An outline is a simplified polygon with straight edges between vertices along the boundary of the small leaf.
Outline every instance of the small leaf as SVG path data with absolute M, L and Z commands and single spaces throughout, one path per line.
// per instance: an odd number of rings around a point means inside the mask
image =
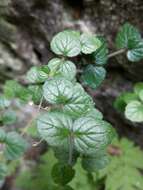
M 79 37 L 80 39 L 80 34 L 78 32 L 74 31 L 64 30 L 66 31 L 61 32 L 54 36 L 54 37 L 51 42 L 51 48 L 54 53 L 58 55 L 61 55 L 69 57 L 73 57 L 78 55 L 79 54 L 80 54 L 81 49 L 80 42 Z
M 130 60 L 128 61 L 136 62 L 140 61 L 143 57 L 143 40 L 140 40 L 134 47 L 134 48 L 129 50 L 127 53 L 127 58 Z
M 19 158 L 24 152 L 26 150 L 27 144 L 23 138 L 17 133 L 15 132 L 11 132 L 7 133 L 7 135 L 5 141 L 5 147 L 4 154 L 7 160 L 11 160 Z
M 32 101 L 36 104 L 38 104 L 40 101 L 42 97 L 43 93 L 42 85 L 31 85 L 27 88 L 29 89 L 29 93 L 30 93 L 32 97 Z
M 49 144 L 49 145 L 54 146 L 60 146 L 67 147 L 68 145 L 68 137 L 72 129 L 72 121 L 70 117 L 64 114 L 60 113 L 50 112 L 52 113 L 43 114 L 40 116 L 37 122 L 37 124 L 38 130 L 42 138 L 46 140 Z
M 141 36 L 137 28 L 136 28 L 130 24 L 128 23 L 124 24 L 120 29 L 120 30 L 117 35 L 116 42 L 116 46 L 119 48 L 123 48 L 132 49 L 136 46 L 137 42 L 141 40 Z
M 82 79 L 85 84 L 90 86 L 91 88 L 96 89 L 102 82 L 105 78 L 106 74 L 106 70 L 102 67 L 95 67 L 91 65 L 89 65 L 89 67 L 88 65 L 84 71 L 83 76 L 82 74 Z
M 81 117 L 75 121 L 73 126 L 74 140 L 75 147 L 77 151 L 83 154 L 93 154 L 98 152 L 106 148 L 108 144 L 110 144 L 114 135 L 112 127 L 110 124 L 102 120 L 95 119 L 88 117 Z
M 12 111 L 13 110 L 9 110 L 5 112 L 2 116 L 2 118 L 1 118 L 4 125 L 10 125 L 15 123 L 17 119 L 16 112 Z
M 4 109 L 10 106 L 11 102 L 11 101 L 6 98 L 7 97 L 1 96 L 0 97 L 0 109 Z
M 143 103 L 142 103 L 138 101 L 133 101 L 131 102 L 126 106 L 125 113 L 126 118 L 132 121 L 133 122 L 143 122 Z
M 39 83 L 43 82 L 48 79 L 48 73 L 46 73 L 50 70 L 46 70 L 48 69 L 44 67 L 46 66 L 40 67 L 35 67 L 35 66 L 31 68 L 27 73 L 27 80 L 32 83 Z
M 21 87 L 20 83 L 19 85 L 17 81 L 13 80 L 10 80 L 6 81 L 6 82 L 4 86 L 4 95 L 8 98 L 16 98 L 14 97 L 18 94 L 16 93 L 21 91 Z
M 71 166 L 67 165 L 63 165 L 59 163 L 58 163 L 54 165 L 52 171 L 52 177 L 55 183 L 61 185 L 65 185 L 70 182 L 73 178 L 75 174 L 75 172 L 72 168 Z
M 140 91 L 143 90 L 143 82 L 139 82 L 135 84 L 134 88 L 134 92 L 138 95 L 139 95 Z
M 143 90 L 141 90 L 139 94 L 139 97 L 143 104 Z
M 4 142 L 6 138 L 6 134 L 4 130 L 2 129 L 0 129 L 0 143 L 3 143 Z
M 55 76 L 57 75 L 65 78 L 68 80 L 72 80 L 71 81 L 75 78 L 76 72 L 76 67 L 73 62 L 64 60 L 57 58 L 55 58 L 51 60 L 48 64 L 48 65 L 50 69 L 50 75 Z
M 65 185 L 67 186 L 63 185 L 65 186 L 57 186 L 52 190 L 58 190 L 56 189 L 61 190 L 73 190 L 73 188 L 70 188 L 72 187 Z
M 94 61 L 96 65 L 103 65 L 107 63 L 108 57 L 108 51 L 107 44 L 104 39 L 103 41 L 102 39 L 102 44 L 93 54 Z
M 84 33 L 84 34 L 81 35 L 80 39 L 81 45 L 81 49 L 82 53 L 86 54 L 90 54 L 96 51 L 101 45 L 101 41 L 94 35 L 92 35 Z
M 89 172 L 92 172 L 97 171 L 104 168 L 105 167 L 106 167 L 109 162 L 109 159 L 107 155 L 105 154 L 96 154 L 98 155 L 90 156 L 83 157 L 82 162 L 82 167 Z

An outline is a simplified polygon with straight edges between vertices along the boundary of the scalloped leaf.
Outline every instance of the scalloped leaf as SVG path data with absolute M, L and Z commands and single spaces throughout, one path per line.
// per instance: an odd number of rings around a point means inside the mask
M 126 106 L 125 113 L 126 118 L 132 121 L 133 122 L 143 122 L 143 103 L 142 103 L 139 101 L 133 101 L 131 102 Z
M 129 61 L 133 62 L 137 62 L 141 60 L 142 58 L 143 60 L 143 40 L 140 40 L 134 47 L 133 49 L 128 50 L 127 55 L 127 59 L 128 57 Z
M 80 39 L 80 35 L 79 33 L 75 31 L 66 30 L 62 32 L 61 32 L 54 36 L 51 42 L 51 49 L 55 54 L 60 55 L 66 56 L 69 57 L 73 57 L 78 55 L 79 53 L 80 55 L 81 47 L 80 42 L 79 37 Z
M 120 29 L 117 35 L 116 40 L 116 44 L 117 48 L 122 48 L 133 49 L 136 45 L 138 42 L 139 41 L 141 40 L 141 36 L 137 28 L 136 28 L 130 24 L 129 23 L 125 23 Z
M 107 63 L 108 57 L 108 49 L 106 41 L 102 39 L 102 44 L 93 54 L 94 61 L 96 65 L 103 65 Z
M 33 68 L 32 66 L 28 72 L 27 71 L 27 75 L 26 77 L 29 82 L 34 83 L 40 83 L 46 81 L 48 79 L 50 70 L 49 71 L 48 66 L 43 66 L 39 67 L 33 66 Z
M 142 41 L 141 36 L 137 28 L 136 28 L 128 23 L 127 23 L 123 25 L 120 30 L 117 36 L 116 41 L 116 46 L 119 48 L 124 48 L 128 50 L 127 53 L 127 58 L 130 60 L 128 61 L 135 62 L 140 61 L 143 57 L 143 39 Z
M 53 58 L 55 59 L 50 60 L 48 64 L 48 65 L 50 69 L 50 76 L 57 76 L 55 75 L 62 77 L 66 78 L 66 79 L 71 81 L 75 78 L 76 74 L 76 67 L 74 63 L 70 61 L 66 60 L 64 60 L 57 58 Z
M 85 85 L 87 85 L 94 89 L 95 89 L 102 83 L 105 78 L 106 74 L 106 70 L 102 67 L 97 66 L 99 67 L 97 67 L 92 65 L 88 65 L 84 71 L 82 77 L 82 79 Z
M 44 97 L 48 102 L 52 104 L 56 104 L 60 105 L 60 110 L 63 110 L 63 112 L 75 118 L 87 113 L 91 107 L 93 107 L 94 104 L 91 97 L 87 94 L 79 84 L 73 84 L 69 81 L 63 78 L 54 78 L 54 79 L 46 81 L 43 87 L 44 93 Z
M 8 161 L 9 160 L 18 159 L 23 154 L 27 147 L 27 143 L 26 142 L 18 133 L 14 132 L 11 132 L 7 133 L 4 143 L 5 143 L 4 155 Z
M 72 119 L 68 116 L 64 114 L 60 113 L 51 112 L 51 113 L 44 114 L 40 116 L 37 122 L 37 124 L 38 130 L 42 138 L 46 140 L 49 144 L 49 145 L 54 146 L 68 146 L 68 137 L 72 128 Z
M 93 154 L 105 149 L 106 148 L 108 144 L 110 144 L 114 135 L 114 133 L 111 125 L 108 123 L 102 120 L 94 119 L 90 117 L 84 117 L 80 118 L 75 121 L 73 126 L 74 140 L 75 147 L 77 151 L 83 154 Z
M 89 34 L 85 33 L 84 33 L 80 36 L 81 48 L 82 53 L 86 54 L 90 54 L 96 51 L 101 45 L 101 41 L 94 35 Z

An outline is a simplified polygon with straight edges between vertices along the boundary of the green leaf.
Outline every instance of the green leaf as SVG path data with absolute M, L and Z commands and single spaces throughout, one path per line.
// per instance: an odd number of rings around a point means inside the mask
M 61 32 L 54 36 L 54 37 L 51 42 L 51 49 L 55 54 L 60 55 L 66 56 L 69 57 L 73 57 L 78 55 L 79 53 L 80 55 L 81 47 L 80 42 L 79 37 L 80 39 L 80 34 L 78 32 L 74 31 L 64 30 L 66 31 Z
M 57 186 L 53 189 L 56 190 L 58 189 L 59 190 L 73 190 L 73 188 L 70 188 L 72 187 L 65 185 L 67 186 Z
M 87 113 L 91 107 L 93 107 L 94 104 L 91 97 L 86 93 L 84 91 L 82 87 L 78 84 L 73 84 L 69 81 L 63 78 L 54 78 L 54 79 L 46 81 L 43 87 L 44 94 L 43 92 L 44 97 L 49 103 L 54 104 L 58 104 L 61 110 L 65 113 L 75 118 Z
M 73 62 L 64 60 L 57 58 L 55 58 L 51 60 L 48 64 L 48 65 L 50 69 L 50 75 L 54 76 L 58 75 L 59 76 L 64 77 L 68 80 L 72 80 L 71 81 L 75 78 L 76 74 L 76 67 Z
M 114 135 L 114 133 L 111 125 L 108 123 L 102 120 L 95 119 L 88 117 L 81 117 L 75 121 L 73 126 L 74 140 L 75 147 L 77 151 L 83 154 L 93 154 L 105 149 L 106 148 L 108 144 L 110 144 Z
M 55 183 L 61 185 L 65 185 L 70 182 L 73 178 L 75 174 L 75 172 L 72 168 L 71 166 L 67 165 L 63 165 L 59 163 L 58 163 L 54 165 L 51 173 L 53 179 Z
M 4 154 L 7 160 L 9 160 L 18 159 L 24 152 L 26 150 L 27 144 L 25 141 L 18 133 L 14 132 L 10 132 L 8 133 L 7 134 L 7 135 L 5 139 L 5 147 Z
M 6 83 L 4 87 L 4 95 L 8 98 L 14 98 L 18 97 L 19 98 L 23 101 L 27 101 L 30 100 L 31 95 L 29 94 L 29 90 L 26 88 L 20 85 L 17 81 L 13 80 L 9 80 L 7 81 L 6 82 Z
M 102 67 L 96 67 L 95 65 L 95 67 L 92 65 L 88 65 L 84 71 L 82 77 L 82 81 L 83 79 L 84 84 L 89 85 L 91 88 L 96 89 L 102 82 L 105 78 L 106 74 L 106 70 Z
M 141 40 L 141 36 L 137 28 L 136 28 L 130 24 L 128 23 L 124 24 L 120 29 L 120 30 L 117 35 L 116 40 L 116 45 L 119 49 L 121 48 L 134 49 L 134 48 L 138 42 L 139 41 Z
M 143 90 L 143 82 L 139 82 L 135 84 L 134 88 L 134 92 L 138 95 L 139 95 L 140 91 Z
M 105 154 L 96 154 L 98 155 L 90 156 L 83 157 L 82 162 L 82 167 L 89 172 L 92 172 L 97 171 L 106 167 L 109 162 L 109 159 L 107 155 Z
M 83 33 L 80 38 L 81 45 L 81 49 L 82 53 L 86 54 L 90 54 L 96 51 L 101 45 L 101 41 L 94 35 Z
M 30 93 L 32 97 L 32 101 L 36 104 L 39 103 L 42 97 L 43 93 L 42 85 L 31 85 L 27 88 L 29 89 L 29 93 Z
M 108 49 L 107 44 L 104 39 L 103 41 L 102 39 L 102 44 L 93 54 L 94 61 L 96 65 L 103 65 L 107 63 L 108 57 Z
M 95 119 L 103 119 L 103 114 L 98 110 L 94 108 L 92 109 L 91 110 L 91 111 L 86 114 L 86 117 L 91 117 Z
M 4 142 L 6 138 L 6 134 L 4 130 L 2 129 L 0 129 L 0 143 L 3 143 Z
M 0 181 L 4 179 L 7 175 L 7 167 L 4 163 L 0 163 Z
M 133 122 L 143 122 L 143 103 L 142 103 L 138 101 L 133 101 L 131 102 L 126 106 L 125 113 L 126 118 L 132 121 Z
M 135 62 L 136 62 L 140 61 L 143 57 L 143 40 L 140 40 L 134 47 L 134 48 L 129 50 L 127 53 L 127 57 L 130 61 Z
M 127 57 L 130 61 L 135 62 L 140 61 L 143 57 L 143 39 L 142 41 L 141 36 L 138 30 L 139 29 L 137 29 L 133 26 L 127 23 L 123 25 L 120 30 L 117 36 L 116 40 L 116 44 L 118 48 L 124 48 L 128 50 L 127 53 Z
M 143 104 L 143 90 L 141 90 L 139 94 L 139 97 Z
M 41 83 L 47 80 L 49 75 L 48 76 L 49 73 L 47 69 L 48 68 L 44 68 L 47 66 L 39 67 L 33 66 L 35 67 L 31 67 L 31 68 L 27 73 L 27 80 L 32 83 Z
M 1 118 L 4 125 L 10 125 L 15 123 L 17 119 L 16 112 L 12 111 L 13 110 L 9 110 L 7 111 L 3 114 Z
M 116 153 L 120 153 L 118 154 L 114 154 L 112 157 L 110 154 L 110 162 L 108 166 L 104 169 L 99 171 L 99 176 L 98 174 L 99 179 L 101 179 L 105 178 L 105 189 L 116 190 L 122 189 L 123 190 L 132 190 L 139 189 L 141 190 L 143 186 L 143 177 L 141 173 L 137 170 L 143 168 L 143 161 L 142 163 L 143 154 L 142 149 L 141 151 L 139 147 L 135 146 L 133 142 L 128 140 L 129 139 L 122 138 L 119 142 L 119 140 L 114 141 L 113 145 L 113 149 L 114 147 Z
M 49 145 L 54 146 L 64 146 L 62 147 L 68 146 L 68 137 L 72 129 L 72 125 L 73 125 L 72 119 L 68 116 L 64 114 L 60 113 L 50 112 L 52 113 L 42 114 L 38 119 L 37 124 L 38 130 L 42 138 L 46 140 L 49 144 Z
M 67 149 L 63 149 L 60 147 L 55 147 L 54 149 L 53 147 L 55 157 L 57 158 L 60 163 L 64 165 L 64 164 L 67 165 L 68 165 L 69 159 L 69 149 L 65 150 Z M 72 160 L 71 164 L 72 166 L 75 165 L 76 162 L 78 157 L 79 157 L 79 154 L 74 150 L 73 149 Z
M 4 109 L 10 106 L 11 102 L 11 101 L 6 98 L 7 97 L 1 96 L 0 97 L 0 109 Z

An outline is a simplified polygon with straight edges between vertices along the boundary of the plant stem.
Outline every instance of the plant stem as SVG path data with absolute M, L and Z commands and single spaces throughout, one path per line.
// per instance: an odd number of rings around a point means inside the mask
M 119 50 L 114 52 L 108 55 L 108 58 L 110 58 L 123 53 L 127 50 L 125 49 L 121 49 Z
M 69 137 L 69 157 L 68 164 L 71 165 L 72 165 L 72 160 L 73 152 L 74 144 L 73 139 L 74 141 L 72 134 L 70 134 Z

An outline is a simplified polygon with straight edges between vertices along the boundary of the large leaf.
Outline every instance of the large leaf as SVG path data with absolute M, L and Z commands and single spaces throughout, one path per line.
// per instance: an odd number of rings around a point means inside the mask
M 52 175 L 52 177 L 55 183 L 63 186 L 70 182 L 73 178 L 75 174 L 75 170 L 74 169 L 73 170 L 71 166 L 67 165 L 63 165 L 59 163 L 58 163 L 54 165 L 51 173 Z
M 90 86 L 91 88 L 96 89 L 102 82 L 105 78 L 106 74 L 106 70 L 102 67 L 96 67 L 95 65 L 95 67 L 92 65 L 88 65 L 84 71 L 82 77 L 82 79 L 85 84 Z
M 7 133 L 7 135 L 5 139 L 5 143 L 4 141 L 5 145 L 4 154 L 6 158 L 6 159 L 11 160 L 19 158 L 24 152 L 26 150 L 27 144 L 26 142 L 18 133 L 14 132 L 11 132 Z
M 57 78 L 50 80 L 46 81 L 43 87 L 44 92 L 44 96 L 47 101 L 52 104 L 56 104 L 60 105 L 60 111 L 61 109 L 67 114 L 68 114 L 73 117 L 78 117 L 83 114 L 87 113 L 89 110 L 94 104 L 91 97 L 88 95 L 78 83 L 74 84 L 67 80 L 62 78 Z
M 75 78 L 76 72 L 76 67 L 73 62 L 64 60 L 57 58 L 55 58 L 51 60 L 48 64 L 48 65 L 50 69 L 50 75 L 54 76 L 58 75 L 59 76 L 64 77 L 69 80 L 73 80 Z
M 51 112 L 51 113 L 44 114 L 40 116 L 37 122 L 37 124 L 38 130 L 42 138 L 46 140 L 51 146 L 68 146 L 68 137 L 72 129 L 72 121 L 70 117 L 64 114 L 60 113 L 55 113 Z
M 125 115 L 127 118 L 128 119 L 134 122 L 143 122 L 143 103 L 142 103 L 138 101 L 133 101 L 129 103 L 126 107 L 125 111 Z
M 102 39 L 102 44 L 93 54 L 94 61 L 96 65 L 103 65 L 107 63 L 108 57 L 108 51 L 107 44 L 104 39 L 103 41 Z
M 128 23 L 124 24 L 120 29 L 120 30 L 117 35 L 116 41 L 116 45 L 118 48 L 122 48 L 133 49 L 136 44 L 139 43 L 137 42 L 141 40 L 141 36 L 137 28 L 136 28 L 130 24 Z
M 143 57 L 143 39 L 142 41 L 141 36 L 138 30 L 133 26 L 127 23 L 123 25 L 118 34 L 116 40 L 116 44 L 118 48 L 124 48 L 128 50 L 127 53 L 127 57 L 130 61 L 135 62 L 136 62 L 142 59 Z
M 86 115 L 86 117 L 91 117 L 95 119 L 103 119 L 103 114 L 97 109 L 94 108 L 90 110 Z
M 66 56 L 71 57 L 77 56 L 80 52 L 81 51 L 81 47 L 79 37 L 80 39 L 80 35 L 79 33 L 75 31 L 70 31 L 66 30 L 62 32 L 61 32 L 54 36 L 54 37 L 51 42 L 51 48 L 54 53 L 58 55 L 62 55 Z
M 81 49 L 82 53 L 86 54 L 90 54 L 96 51 L 101 45 L 101 41 L 94 35 L 84 33 L 84 34 L 81 35 L 80 39 L 81 45 Z
M 108 144 L 110 144 L 113 137 L 114 132 L 113 134 L 112 126 L 108 123 L 102 120 L 96 119 L 94 119 L 90 117 L 82 117 L 84 118 L 80 118 L 75 121 L 73 126 L 74 140 L 75 147 L 80 153 L 87 154 L 93 154 L 98 152 L 106 148 Z
M 92 154 L 96 152 L 98 152 L 104 149 L 111 142 L 113 135 L 113 133 L 112 128 L 110 124 L 102 120 L 94 119 L 90 117 L 85 117 L 78 119 L 73 123 L 71 119 L 71 118 L 64 114 L 60 113 L 46 113 L 48 114 L 41 115 L 38 120 L 37 124 L 39 133 L 40 133 L 41 137 L 47 141 L 51 146 L 61 146 L 67 149 L 69 146 L 69 136 L 71 136 L 72 134 L 74 146 L 77 151 L 84 154 Z

